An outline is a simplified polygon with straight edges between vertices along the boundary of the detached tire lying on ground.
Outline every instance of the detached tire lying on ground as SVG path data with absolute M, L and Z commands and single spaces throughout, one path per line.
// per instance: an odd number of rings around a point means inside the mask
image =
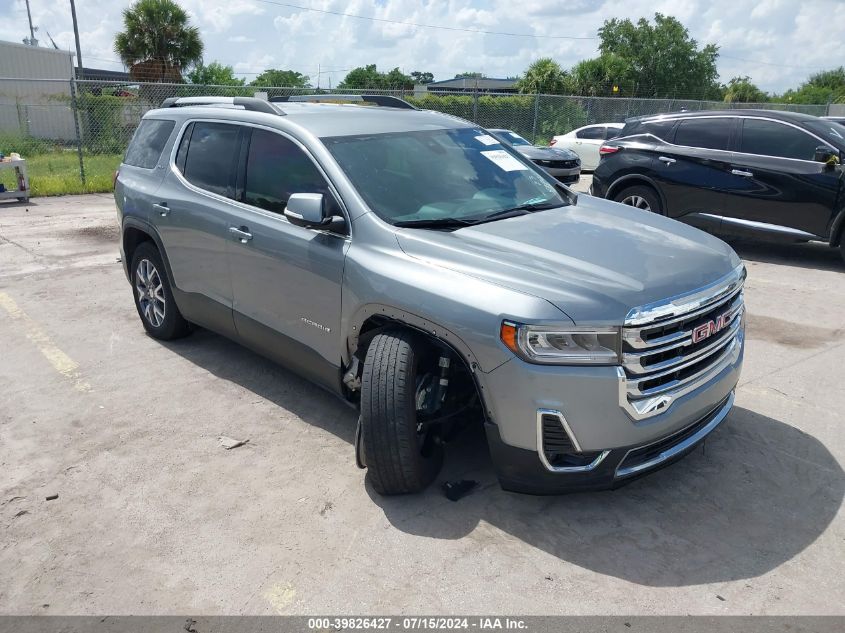
M 662 206 L 656 191 L 649 187 L 641 185 L 637 185 L 623 189 L 614 196 L 614 201 L 643 210 L 650 211 L 658 214 L 662 214 Z
M 152 242 L 142 242 L 135 250 L 129 269 L 135 304 L 143 325 L 147 332 L 156 339 L 170 340 L 182 337 L 190 333 L 190 324 L 183 318 L 176 305 L 163 261 L 158 250 Z
M 418 492 L 426 488 L 438 474 L 443 462 L 443 449 L 433 430 L 418 422 L 417 408 L 418 372 L 425 357 L 414 334 L 395 328 L 376 335 L 369 346 L 364 363 L 361 392 L 361 429 L 365 460 L 371 484 L 378 493 L 388 495 Z

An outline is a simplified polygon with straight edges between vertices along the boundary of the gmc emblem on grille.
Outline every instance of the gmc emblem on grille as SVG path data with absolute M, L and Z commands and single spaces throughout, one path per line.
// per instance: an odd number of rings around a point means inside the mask
M 695 344 L 716 334 L 728 326 L 730 319 L 730 313 L 726 312 L 714 319 L 706 322 L 693 329 L 692 334 L 692 343 Z

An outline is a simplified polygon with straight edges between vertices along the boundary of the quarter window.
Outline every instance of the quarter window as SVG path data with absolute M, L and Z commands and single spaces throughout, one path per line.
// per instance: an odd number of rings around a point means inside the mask
M 153 169 L 157 164 L 162 152 L 175 125 L 173 120 L 143 119 L 138 127 L 127 150 L 124 160 L 125 164 L 149 169 Z
M 245 203 L 279 214 L 283 213 L 290 195 L 294 193 L 323 193 L 331 214 L 339 214 L 339 210 L 325 179 L 311 160 L 295 143 L 279 134 L 259 129 L 253 129 L 248 153 L 245 184 Z
M 647 134 L 651 134 L 663 140 L 667 140 L 675 124 L 675 120 L 670 119 L 666 120 L 647 121 L 643 123 L 642 129 L 637 131 L 637 133 Z
M 727 150 L 732 126 L 735 119 L 727 117 L 719 118 L 701 118 L 685 119 L 680 122 L 676 132 L 674 141 L 676 145 L 708 149 Z
M 184 176 L 190 182 L 198 187 L 222 196 L 234 198 L 232 183 L 238 148 L 239 126 L 219 123 L 197 122 L 193 127 L 185 160 Z
M 756 119 L 744 119 L 743 132 L 740 152 L 744 153 L 812 161 L 817 147 L 824 143 L 802 131 L 791 126 L 772 121 Z
M 606 130 L 604 126 L 591 126 L 578 131 L 575 136 L 580 139 L 599 140 L 604 140 L 606 136 Z

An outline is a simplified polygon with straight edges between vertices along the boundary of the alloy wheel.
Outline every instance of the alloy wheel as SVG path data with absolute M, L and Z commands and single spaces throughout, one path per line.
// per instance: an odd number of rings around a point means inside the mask
M 161 326 L 165 318 L 166 304 L 162 279 L 154 264 L 149 259 L 141 259 L 137 266 L 135 287 L 138 294 L 138 301 L 143 315 L 149 324 L 156 328 Z
M 651 211 L 651 208 L 648 202 L 644 197 L 637 195 L 630 195 L 621 200 L 621 203 L 630 206 L 637 208 L 642 210 Z

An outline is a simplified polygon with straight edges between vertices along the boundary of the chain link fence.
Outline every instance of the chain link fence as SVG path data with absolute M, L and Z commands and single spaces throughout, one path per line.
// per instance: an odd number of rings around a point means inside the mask
M 318 90 L 277 87 L 228 86 L 59 80 L 0 79 L 0 153 L 17 152 L 28 160 L 34 195 L 107 191 L 111 188 L 111 178 L 142 116 L 169 97 L 198 96 L 255 96 L 258 91 L 270 97 L 298 94 L 315 94 Z M 732 104 L 716 101 L 546 95 L 526 95 L 507 93 L 479 93 L 366 90 L 357 92 L 398 96 L 421 108 L 442 112 L 472 121 L 483 127 L 513 130 L 537 144 L 544 145 L 554 136 L 588 124 L 608 122 L 623 122 L 630 117 L 671 112 L 740 108 L 759 108 L 789 110 L 820 116 L 828 114 L 828 105 L 797 105 L 776 103 Z M 321 90 L 320 93 L 348 93 L 357 91 Z

